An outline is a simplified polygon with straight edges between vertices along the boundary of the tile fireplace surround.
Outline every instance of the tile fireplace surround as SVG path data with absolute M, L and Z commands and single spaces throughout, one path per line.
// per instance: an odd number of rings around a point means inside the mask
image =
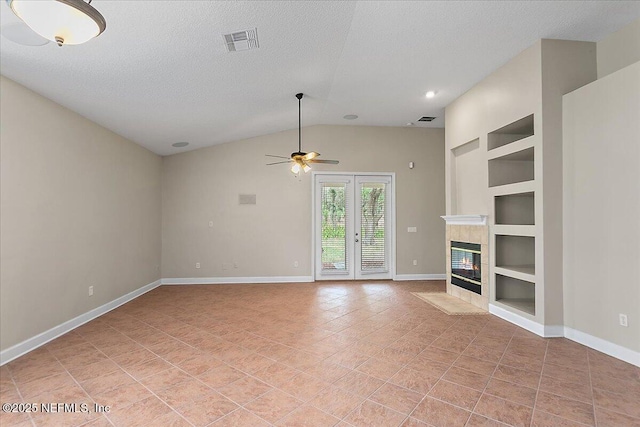
M 446 292 L 451 295 L 470 303 L 477 307 L 481 308 L 488 311 L 489 291 L 488 227 L 486 223 L 486 216 L 482 215 L 457 215 L 441 217 L 447 222 L 446 229 L 446 271 L 447 275 Z M 451 284 L 451 240 L 455 241 L 479 244 L 481 245 L 481 293 L 480 295 L 455 285 Z

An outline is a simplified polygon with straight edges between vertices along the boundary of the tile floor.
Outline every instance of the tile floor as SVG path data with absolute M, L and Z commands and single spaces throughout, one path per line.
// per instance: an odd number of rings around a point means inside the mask
M 76 403 L 77 412 L 65 412 L 62 406 L 50 405 L 58 413 L 1 413 L 1 426 L 317 426 L 594 426 L 640 426 L 640 369 L 564 339 L 542 339 L 493 316 L 447 316 L 409 293 L 444 290 L 444 282 L 361 282 L 345 283 L 332 282 L 311 284 L 172 286 L 161 287 L 0 368 L 2 403 Z M 109 405 L 110 412 L 95 412 L 95 405 Z

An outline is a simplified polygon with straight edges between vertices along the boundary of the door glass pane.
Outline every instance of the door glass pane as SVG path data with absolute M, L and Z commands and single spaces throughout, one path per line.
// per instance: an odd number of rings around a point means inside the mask
M 362 183 L 360 191 L 361 201 L 361 271 L 379 271 L 387 269 L 385 249 L 385 234 L 386 230 L 385 223 L 385 183 Z
M 346 183 L 322 183 L 321 192 L 321 230 L 322 272 L 348 272 L 348 264 L 346 246 L 346 217 L 347 213 L 346 192 Z

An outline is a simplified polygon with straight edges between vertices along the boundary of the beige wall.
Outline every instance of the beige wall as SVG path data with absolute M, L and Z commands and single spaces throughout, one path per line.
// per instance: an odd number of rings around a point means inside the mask
M 445 127 L 446 131 L 447 199 L 447 215 L 474 214 L 488 215 L 490 211 L 490 200 L 488 186 L 487 157 L 487 134 L 507 124 L 532 114 L 541 115 L 541 75 L 540 70 L 541 42 L 537 42 L 514 58 L 446 107 Z M 537 134 L 541 129 L 541 119 L 535 122 Z M 460 146 L 468 143 L 475 148 L 470 150 Z M 459 168 L 461 159 L 466 169 Z M 478 145 L 469 142 L 479 139 Z M 466 162 L 464 158 L 470 158 L 472 162 Z M 468 196 L 472 193 L 476 195 L 472 199 Z
M 574 41 L 554 40 L 543 40 L 541 68 L 542 76 L 542 102 L 543 134 L 542 171 L 541 175 L 544 200 L 543 210 L 544 262 L 540 263 L 541 257 L 537 256 L 536 263 L 545 269 L 545 290 L 544 301 L 546 318 L 544 323 L 554 325 L 563 325 L 563 295 L 562 222 L 562 205 L 563 199 L 562 186 L 563 174 L 562 155 L 563 151 L 562 96 L 597 79 L 597 48 L 594 43 Z
M 311 173 L 295 178 L 286 165 L 266 166 L 270 159 L 263 154 L 287 155 L 297 147 L 297 129 L 206 148 L 163 158 L 163 243 L 162 276 L 168 278 L 219 277 L 309 276 L 311 272 Z M 315 165 L 317 171 L 396 172 L 397 220 L 397 273 L 402 274 L 445 274 L 445 255 L 444 250 L 445 224 L 439 216 L 444 214 L 444 130 L 438 129 L 344 126 L 314 126 L 303 128 L 302 137 L 303 149 L 319 151 L 324 159 L 340 159 L 338 166 Z M 257 194 L 257 205 L 238 205 L 238 194 Z M 417 226 L 418 233 L 407 233 L 407 226 Z M 415 169 L 408 169 L 409 161 L 415 161 Z M 418 260 L 418 266 L 411 265 L 413 258 Z M 201 263 L 201 269 L 194 268 L 196 261 Z
M 0 129 L 1 177 L 1 271 L 0 275 L 1 349 L 5 349 L 152 282 L 160 278 L 161 158 L 152 153 L 6 78 L 1 77 Z M 88 297 L 88 288 L 94 285 L 94 296 Z
M 640 61 L 564 96 L 564 291 L 565 325 L 574 329 L 636 351 L 640 351 L 640 282 L 637 272 L 640 259 L 640 155 Z M 618 316 L 621 312 L 628 315 L 628 328 L 619 326 Z
M 599 79 L 607 75 L 623 68 L 640 60 L 640 18 L 631 23 L 597 43 L 597 73 Z

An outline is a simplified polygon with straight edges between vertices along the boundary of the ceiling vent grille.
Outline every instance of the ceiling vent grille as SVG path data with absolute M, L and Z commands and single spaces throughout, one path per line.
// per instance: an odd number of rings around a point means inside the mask
M 226 47 L 228 52 L 232 52 L 248 50 L 255 49 L 259 47 L 258 39 L 257 34 L 257 28 L 253 28 L 251 29 L 245 30 L 222 35 L 225 41 Z
M 420 118 L 419 117 L 418 121 L 423 122 L 430 122 L 437 118 L 436 117 L 424 116 Z

